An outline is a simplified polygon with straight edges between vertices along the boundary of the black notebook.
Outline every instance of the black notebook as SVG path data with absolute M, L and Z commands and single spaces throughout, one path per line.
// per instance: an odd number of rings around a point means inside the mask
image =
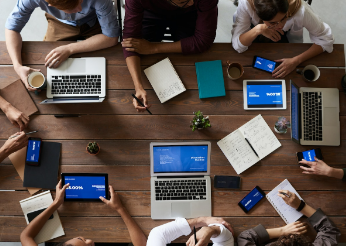
M 23 187 L 32 187 L 46 189 L 50 189 L 55 190 L 58 180 L 58 172 L 60 159 L 61 147 L 61 143 L 49 142 L 42 142 L 41 153 L 41 158 L 39 166 L 35 166 L 25 165 Z

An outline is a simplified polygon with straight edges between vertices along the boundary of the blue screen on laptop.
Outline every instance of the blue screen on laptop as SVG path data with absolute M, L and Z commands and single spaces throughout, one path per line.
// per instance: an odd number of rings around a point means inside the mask
M 153 161 L 154 173 L 167 173 L 172 172 L 176 173 L 187 172 L 207 172 L 208 162 L 208 145 L 202 145 L 198 146 L 153 146 Z
M 66 189 L 65 193 L 66 199 L 99 199 L 100 196 L 106 198 L 106 196 L 105 177 L 87 176 L 65 176 L 65 184 L 69 183 L 71 185 Z
M 282 108 L 283 106 L 282 85 L 282 81 L 262 82 L 264 81 L 259 82 L 253 81 L 255 82 L 247 82 L 247 104 L 248 108 Z
M 299 109 L 298 111 L 299 103 L 299 91 L 297 87 L 292 83 L 291 84 L 291 130 L 292 138 L 298 141 L 299 141 L 299 115 L 298 117 Z
M 240 202 L 246 209 L 248 211 L 260 201 L 264 196 L 255 188 Z
M 254 67 L 257 68 L 270 72 L 273 72 L 275 68 L 276 64 L 276 62 L 272 61 L 259 57 L 257 57 L 255 62 Z

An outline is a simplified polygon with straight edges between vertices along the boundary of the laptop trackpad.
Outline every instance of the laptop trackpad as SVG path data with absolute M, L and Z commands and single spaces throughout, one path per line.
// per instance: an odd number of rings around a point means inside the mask
M 324 107 L 323 110 L 324 110 L 322 114 L 324 113 L 323 119 L 324 121 L 323 125 L 326 126 L 335 126 L 339 124 L 338 120 L 337 122 L 339 111 L 338 113 L 338 108 L 334 107 Z
M 182 202 L 174 202 L 172 203 L 171 204 L 171 216 L 176 218 L 178 217 L 185 218 L 189 218 L 191 215 L 190 207 L 190 203 Z
M 71 63 L 69 65 L 68 69 L 68 73 L 85 73 L 86 67 L 86 60 L 84 59 L 71 59 Z

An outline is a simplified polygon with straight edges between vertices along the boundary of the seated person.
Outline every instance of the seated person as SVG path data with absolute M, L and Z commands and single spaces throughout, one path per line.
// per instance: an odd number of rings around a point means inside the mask
M 251 229 L 242 232 L 238 237 L 238 246 L 261 245 L 275 245 L 279 246 L 294 245 L 337 245 L 341 233 L 323 212 L 321 209 L 316 210 L 303 202 L 299 198 L 296 194 L 287 190 L 279 190 L 279 192 L 283 192 L 287 194 L 287 196 L 279 193 L 278 195 L 290 206 L 304 214 L 317 233 L 317 235 L 313 243 L 309 242 L 308 238 L 302 235 L 307 232 L 307 225 L 298 221 L 289 224 L 283 227 L 268 229 L 264 228 L 261 224 Z M 267 242 L 278 237 L 278 240 L 272 243 Z
M 232 44 L 235 50 L 241 53 L 247 50 L 250 45 L 254 42 L 260 42 L 264 40 L 272 42 L 282 42 L 303 43 L 303 28 L 305 27 L 309 32 L 311 41 L 314 43 L 310 48 L 299 55 L 291 58 L 283 58 L 275 62 L 282 62 L 273 72 L 273 77 L 278 78 L 283 78 L 295 69 L 301 63 L 325 51 L 331 53 L 333 49 L 334 38 L 330 26 L 322 21 L 313 11 L 311 7 L 304 0 L 239 0 L 238 7 L 236 12 L 233 18 L 234 22 L 232 32 Z
M 17 133 L 12 135 L 11 137 L 16 136 L 16 137 L 8 139 L 0 149 L 0 163 L 11 154 L 21 149 L 26 146 L 27 146 L 28 143 L 28 139 L 27 135 L 23 132 L 17 132 Z
M 87 39 L 83 41 L 60 46 L 52 50 L 45 58 L 45 65 L 55 69 L 72 54 L 92 51 L 102 49 L 116 45 L 118 41 L 119 31 L 116 12 L 114 8 L 112 0 L 17 0 L 16 6 L 8 18 L 5 25 L 6 29 L 5 34 L 7 48 L 15 70 L 29 91 L 35 91 L 36 89 L 29 86 L 27 79 L 28 74 L 37 70 L 23 65 L 21 57 L 22 39 L 20 33 L 23 28 L 28 21 L 35 8 L 39 7 L 46 12 L 46 18 L 48 22 L 48 26 L 44 41 L 74 41 Z
M 304 159 L 298 163 L 307 165 L 308 167 L 300 166 L 300 168 L 304 170 L 303 173 L 306 174 L 312 174 L 326 176 L 341 179 L 346 182 L 346 168 L 341 169 L 339 168 L 335 168 L 331 167 L 324 162 L 325 161 L 319 160 L 316 156 L 315 158 L 315 162 L 312 162 L 304 160 Z
M 147 96 L 142 84 L 141 73 L 142 72 L 139 54 L 172 53 L 177 53 L 190 54 L 203 52 L 210 48 L 216 36 L 217 20 L 218 11 L 217 6 L 218 0 L 127 0 L 125 6 L 125 15 L 123 35 L 124 39 L 122 45 L 127 65 L 134 83 L 136 93 L 136 97 L 143 101 L 144 107 L 139 106 L 138 102 L 134 98 L 133 103 L 138 112 L 144 112 L 146 108 L 151 107 L 148 103 Z M 161 42 L 168 26 L 174 42 Z
M 165 224 L 157 227 L 152 230 L 149 235 L 147 243 L 147 246 L 164 246 L 170 243 L 174 240 L 184 235 L 186 236 L 192 233 L 194 228 L 201 228 L 196 234 L 197 242 L 198 240 L 197 246 L 207 246 L 210 240 L 212 240 L 215 246 L 234 246 L 233 230 L 229 223 L 228 223 L 221 218 L 207 217 L 199 217 L 199 218 L 187 220 L 183 218 L 179 218 L 174 221 Z M 187 246 L 194 246 L 195 244 L 193 233 L 186 243 Z
M 56 187 L 56 197 L 53 203 L 43 212 L 30 222 L 20 235 L 20 239 L 23 246 L 37 246 L 34 240 L 35 237 L 40 231 L 48 219 L 53 213 L 56 210 L 63 204 L 64 200 L 64 195 L 65 191 L 69 184 L 65 184 L 63 188 L 61 180 Z M 109 185 L 110 196 L 110 200 L 100 197 L 101 200 L 111 208 L 118 212 L 126 225 L 129 231 L 132 242 L 134 246 L 144 246 L 146 242 L 146 238 L 143 232 L 137 224 L 131 217 L 127 210 L 122 204 L 120 199 L 114 191 L 113 187 Z M 80 236 L 58 244 L 61 246 L 94 246 L 93 241 Z
M 0 96 L 0 109 L 2 110 L 13 125 L 20 128 L 20 131 L 24 130 L 27 126 L 29 122 L 29 116 L 25 115 L 24 113 L 20 111 Z

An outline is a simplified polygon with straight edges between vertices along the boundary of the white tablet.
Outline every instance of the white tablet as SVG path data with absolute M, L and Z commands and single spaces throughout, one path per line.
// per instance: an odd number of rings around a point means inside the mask
M 282 110 L 286 109 L 286 91 L 285 80 L 243 80 L 243 86 L 244 110 Z

